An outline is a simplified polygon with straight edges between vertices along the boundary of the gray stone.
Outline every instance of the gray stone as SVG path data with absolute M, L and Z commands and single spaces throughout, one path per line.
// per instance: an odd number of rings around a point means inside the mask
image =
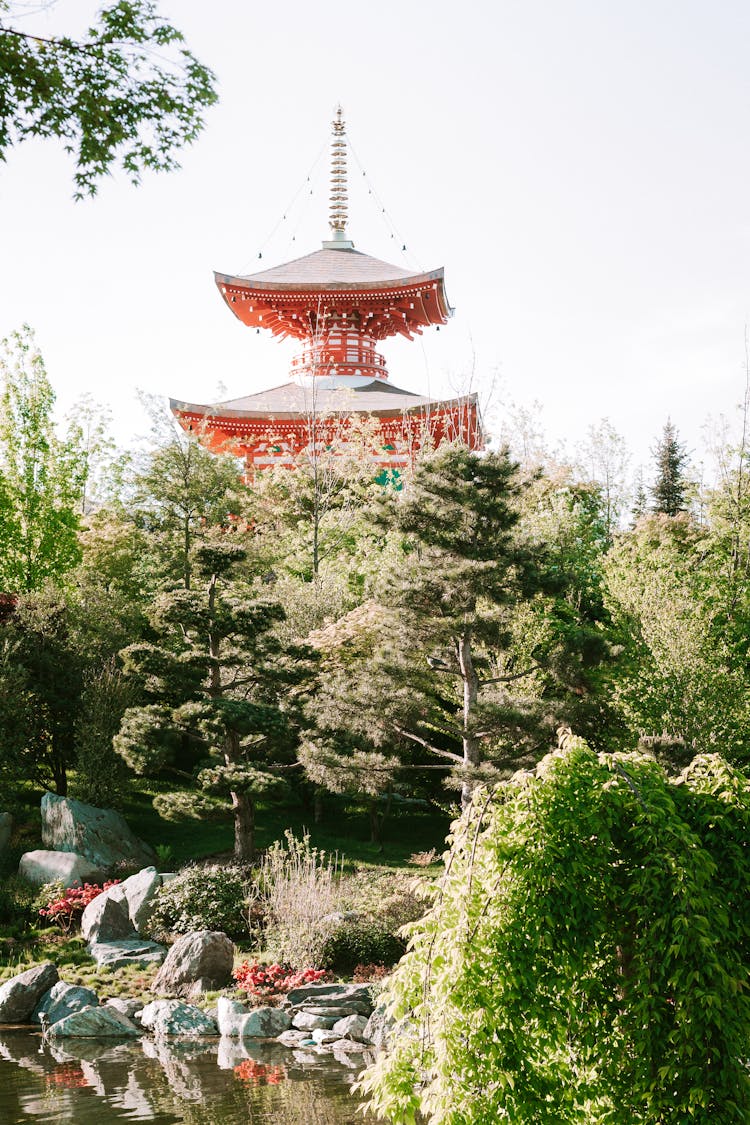
M 183 935 L 172 946 L 151 988 L 155 994 L 167 996 L 185 996 L 197 980 L 201 980 L 203 986 L 213 989 L 220 989 L 230 983 L 235 948 L 226 934 L 205 930 Z
M 340 1037 L 335 1031 L 328 1029 L 316 1028 L 311 1033 L 311 1038 L 316 1045 L 323 1046 L 336 1042 Z
M 394 1024 L 393 1019 L 388 1016 L 384 1007 L 379 1007 L 371 1015 L 362 1033 L 362 1039 L 380 1049 L 387 1048 L 389 1040 Z
M 372 1006 L 372 1000 L 369 985 L 360 985 L 312 984 L 292 990 L 288 994 L 288 998 L 293 1007 L 297 1007 L 305 1003 L 324 1006 L 329 1005 L 347 1005 L 353 1002 L 361 1002 Z
M 42 997 L 32 1015 L 33 1022 L 40 1023 L 42 1015 L 46 1016 L 49 1024 L 54 1024 L 72 1014 L 85 1008 L 98 1006 L 99 1002 L 98 998 L 92 990 L 86 987 L 73 985 L 60 980 Z
M 241 1028 L 248 1014 L 248 1007 L 241 1002 L 220 996 L 217 1003 L 217 1023 L 221 1036 L 239 1037 L 241 1033 Z
M 112 1007 L 106 1006 L 91 1006 L 75 1012 L 55 1023 L 49 1030 L 50 1037 L 57 1038 L 69 1037 L 90 1038 L 125 1038 L 138 1036 L 139 1030 L 132 1021 Z
M 335 1055 L 339 1053 L 343 1054 L 360 1053 L 369 1050 L 369 1045 L 363 1042 L 346 1038 L 341 1038 L 332 1044 L 332 1049 Z
M 278 1008 L 264 1007 L 254 1009 L 248 1014 L 239 1032 L 242 1038 L 268 1038 L 275 1037 L 290 1028 L 291 1022 L 289 1014 Z
M 48 792 L 43 795 L 41 803 L 42 839 L 47 847 L 63 852 L 75 852 L 86 857 L 100 869 L 110 870 L 120 864 L 146 866 L 153 863 L 156 858 L 155 851 L 135 836 L 121 815 L 113 810 L 100 809 L 70 798 L 64 798 Z
M 45 962 L 14 977 L 0 986 L 0 1024 L 12 1024 L 29 1022 L 34 1010 L 44 994 L 50 990 L 59 978 L 56 966 L 50 962 Z
M 315 1004 L 317 1005 L 312 1005 L 305 1003 L 300 1006 L 296 1010 L 305 1012 L 310 1014 L 327 1016 L 339 1018 L 354 1015 L 362 1015 L 369 1016 L 372 1010 L 372 1006 L 361 1002 L 354 1001 L 345 1005 L 334 1004 L 328 1005 Z
M 105 1001 L 105 1006 L 113 1008 L 132 1020 L 137 1012 L 142 1010 L 143 1006 L 142 1002 L 136 999 L 110 998 Z
M 297 1012 L 292 1019 L 292 1026 L 300 1030 L 307 1030 L 311 1031 L 318 1028 L 331 1029 L 336 1021 L 336 1017 L 325 1017 L 302 1012 Z
M 169 1037 L 191 1039 L 218 1035 L 217 1024 L 200 1009 L 177 1000 L 156 1000 L 145 1007 L 140 1013 L 140 1021 L 142 1026 L 152 1031 L 156 1037 Z
M 288 1047 L 296 1047 L 303 1043 L 310 1042 L 310 1033 L 301 1030 L 290 1029 L 277 1036 L 277 1041 Z
M 8 844 L 11 836 L 13 823 L 11 813 L 4 812 L 0 814 L 0 852 L 4 851 Z
M 98 944 L 112 942 L 136 936 L 135 930 L 130 920 L 127 901 L 120 883 L 96 896 L 85 908 L 81 920 L 81 934 L 86 941 Z
M 99 966 L 114 969 L 131 965 L 145 967 L 153 963 L 162 964 L 167 954 L 166 948 L 160 944 L 137 937 L 114 942 L 98 943 L 89 943 L 88 948 L 89 953 Z
M 155 897 L 162 885 L 165 877 L 159 874 L 154 866 L 148 866 L 126 879 L 119 886 L 126 901 L 129 917 L 132 925 L 136 932 L 140 932 L 141 928 L 148 920 L 153 910 Z
M 97 882 L 101 880 L 101 871 L 84 856 L 71 851 L 63 852 L 38 849 L 21 855 L 18 872 L 20 877 L 35 886 L 42 886 L 48 883 L 61 882 L 65 888 L 75 885 L 82 885 L 87 882 Z
M 338 1034 L 339 1038 L 348 1038 L 353 1040 L 362 1041 L 364 1038 L 364 1033 L 369 1021 L 362 1015 L 357 1014 L 346 1017 L 337 1021 L 333 1026 L 333 1031 Z

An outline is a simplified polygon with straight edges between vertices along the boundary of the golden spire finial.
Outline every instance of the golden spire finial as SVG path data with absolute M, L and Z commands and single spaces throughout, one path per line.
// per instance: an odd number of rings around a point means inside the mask
M 346 151 L 347 145 L 343 110 L 340 104 L 336 108 L 336 116 L 332 123 L 331 162 L 330 226 L 333 238 L 337 242 L 346 241 L 347 211 L 347 168 Z

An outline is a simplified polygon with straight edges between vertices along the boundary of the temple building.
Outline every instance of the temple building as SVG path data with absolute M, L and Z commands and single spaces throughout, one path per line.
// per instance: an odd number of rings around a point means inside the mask
M 268 331 L 280 339 L 292 336 L 302 347 L 292 360 L 288 383 L 210 406 L 170 400 L 171 409 L 184 429 L 197 433 L 201 442 L 215 452 L 230 452 L 245 459 L 248 474 L 273 465 L 293 466 L 300 455 L 343 442 L 355 419 L 369 418 L 375 434 L 373 461 L 380 469 L 400 470 L 411 462 L 423 445 L 456 439 L 475 449 L 483 446 L 482 425 L 475 393 L 438 401 L 391 384 L 384 357 L 376 349 L 380 342 L 398 334 L 412 339 L 425 329 L 445 324 L 453 312 L 446 296 L 443 268 L 416 274 L 357 251 L 347 235 L 347 141 L 341 108 L 332 124 L 330 237 L 317 252 L 245 277 L 215 273 L 216 286 L 229 309 L 247 326 Z

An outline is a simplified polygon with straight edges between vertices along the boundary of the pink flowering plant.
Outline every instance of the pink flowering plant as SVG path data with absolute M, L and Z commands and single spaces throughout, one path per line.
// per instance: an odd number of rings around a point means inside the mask
M 276 963 L 268 965 L 245 961 L 233 971 L 233 977 L 239 989 L 251 996 L 266 999 L 277 998 L 298 987 L 327 979 L 327 971 L 310 968 L 298 970 L 285 963 Z
M 39 914 L 60 927 L 65 934 L 70 933 L 74 926 L 78 925 L 86 906 L 104 891 L 117 884 L 120 880 L 111 880 L 101 885 L 89 883 L 62 888 L 58 884 L 52 888 L 46 905 L 39 909 Z

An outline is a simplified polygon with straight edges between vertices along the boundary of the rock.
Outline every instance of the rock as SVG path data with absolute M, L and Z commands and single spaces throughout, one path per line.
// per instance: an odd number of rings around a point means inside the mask
M 8 844 L 12 833 L 12 817 L 10 813 L 4 812 L 0 814 L 0 852 L 4 851 Z
M 81 885 L 86 882 L 97 882 L 101 880 L 101 871 L 84 856 L 71 851 L 63 852 L 44 850 L 35 850 L 21 855 L 18 872 L 20 877 L 35 886 L 41 886 L 48 883 L 61 882 L 65 888 L 75 885 Z
M 302 1005 L 296 1010 L 315 1015 L 320 1015 L 341 1018 L 357 1014 L 367 1016 L 371 1014 L 372 1009 L 371 1005 L 356 1001 L 343 1005 L 336 1004 L 328 1005 L 310 1005 L 306 1003 Z
M 120 883 L 98 894 L 85 908 L 81 920 L 81 934 L 86 941 L 99 944 L 137 936 L 129 916 L 127 901 Z
M 33 1012 L 32 1021 L 40 1024 L 42 1015 L 46 1016 L 48 1023 L 52 1025 L 74 1013 L 88 1007 L 95 1007 L 99 1005 L 98 997 L 91 989 L 81 986 L 74 985 L 58 980 L 48 992 L 44 994 Z
M 296 1047 L 304 1043 L 310 1042 L 310 1033 L 302 1030 L 290 1029 L 277 1036 L 277 1041 L 288 1047 Z
M 112 942 L 89 943 L 88 950 L 91 957 L 101 966 L 114 969 L 130 965 L 145 967 L 150 964 L 162 964 L 168 954 L 165 947 L 156 943 L 137 937 Z
M 363 1041 L 365 1029 L 370 1021 L 361 1014 L 354 1014 L 338 1020 L 333 1026 L 332 1031 L 338 1034 L 338 1038 L 346 1038 L 358 1041 Z
M 155 851 L 135 836 L 121 815 L 113 810 L 104 810 L 70 798 L 64 798 L 48 792 L 43 795 L 41 803 L 42 837 L 45 846 L 61 852 L 74 852 L 84 856 L 100 869 L 109 870 L 120 864 L 146 866 L 153 863 L 156 858 Z
M 218 1035 L 217 1024 L 200 1009 L 177 1000 L 156 1000 L 145 1007 L 140 1013 L 140 1021 L 143 1027 L 151 1029 L 156 1037 L 193 1038 Z
M 34 1010 L 44 994 L 50 990 L 59 979 L 57 968 L 50 962 L 45 962 L 18 975 L 0 986 L 0 1024 L 12 1024 L 29 1022 Z
M 118 885 L 126 901 L 130 921 L 135 931 L 140 932 L 142 926 L 148 921 L 153 909 L 155 897 L 165 879 L 169 881 L 170 876 L 161 876 L 154 866 L 147 866 Z
M 369 1005 L 372 1010 L 372 1000 L 369 985 L 361 985 L 311 984 L 293 990 L 288 993 L 288 998 L 293 1007 L 297 1007 L 305 1003 L 324 1006 L 329 1005 L 339 1005 L 343 1006 L 353 1002 L 359 1002 Z
M 221 1036 L 239 1037 L 241 1033 L 241 1027 L 249 1013 L 246 1004 L 221 996 L 218 1000 L 217 1007 L 217 1023 Z
M 105 1006 L 113 1008 L 118 1011 L 132 1021 L 137 1011 L 142 1010 L 143 1006 L 142 1002 L 136 999 L 110 998 L 105 1001 Z
M 124 1015 L 110 1006 L 91 1006 L 75 1012 L 52 1025 L 49 1031 L 50 1037 L 114 1038 L 138 1037 L 139 1031 L 135 1024 Z
M 154 993 L 167 996 L 186 995 L 198 979 L 205 986 L 212 989 L 219 989 L 230 984 L 234 953 L 234 946 L 226 934 L 206 930 L 183 935 L 172 946 L 152 986 Z
M 384 1007 L 379 1007 L 371 1015 L 362 1033 L 362 1037 L 366 1042 L 374 1045 L 379 1049 L 385 1049 L 388 1045 L 390 1034 L 394 1024 L 393 1019 L 387 1015 Z
M 369 1050 L 369 1045 L 363 1042 L 345 1038 L 341 1038 L 332 1044 L 332 1048 L 335 1054 L 341 1053 L 345 1054 L 360 1053 Z
M 240 1031 L 241 1038 L 268 1038 L 275 1037 L 289 1029 L 292 1022 L 288 1013 L 278 1008 L 263 1007 L 254 1009 L 247 1015 Z
M 322 1046 L 334 1043 L 341 1038 L 335 1031 L 327 1029 L 317 1028 L 311 1032 L 311 1037 L 315 1045 Z
M 331 1029 L 336 1021 L 336 1017 L 324 1017 L 303 1012 L 297 1012 L 292 1019 L 292 1026 L 300 1030 Z

